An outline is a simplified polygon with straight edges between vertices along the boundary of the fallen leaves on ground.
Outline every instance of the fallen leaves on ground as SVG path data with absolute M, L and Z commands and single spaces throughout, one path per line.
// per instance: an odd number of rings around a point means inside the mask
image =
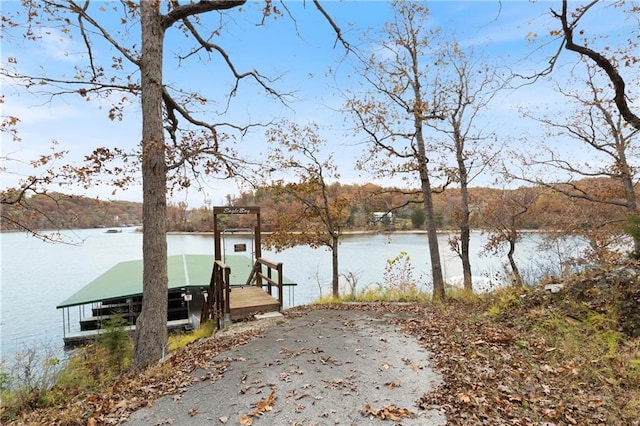
M 162 396 L 172 394 L 176 396 L 185 391 L 189 385 L 197 381 L 208 380 L 215 381 L 225 372 L 229 361 L 213 359 L 219 354 L 237 346 L 245 344 L 263 333 L 262 329 L 258 327 L 223 333 L 219 333 L 210 338 L 199 340 L 178 351 L 171 353 L 164 361 L 153 366 L 142 372 L 136 372 L 121 376 L 113 385 L 107 394 L 92 394 L 80 396 L 65 406 L 37 410 L 27 414 L 14 424 L 43 425 L 64 425 L 69 424 L 70 413 L 84 413 L 84 417 L 75 416 L 75 424 L 84 424 L 95 426 L 119 424 L 128 418 L 132 412 L 142 407 L 151 406 L 156 399 Z M 200 377 L 194 374 L 199 369 L 206 369 L 208 373 Z M 193 416 L 197 414 L 197 409 L 189 413 Z
M 245 416 L 241 416 L 239 421 L 241 425 L 246 426 L 251 426 L 253 423 L 253 419 L 260 416 L 265 413 L 273 410 L 273 405 L 276 399 L 275 394 L 275 389 L 273 389 L 267 398 L 260 400 L 258 403 L 254 404 L 255 408 Z
M 532 424 L 565 425 L 640 425 L 637 419 L 640 385 L 629 371 L 629 377 L 586 377 L 585 371 L 608 363 L 607 359 L 568 359 L 559 346 L 548 344 L 548 336 L 536 329 L 534 319 L 525 327 L 524 317 L 539 315 L 546 309 L 559 310 L 560 299 L 548 300 L 549 295 L 532 292 L 520 301 L 522 311 L 496 318 L 486 315 L 490 301 L 480 303 L 450 300 L 443 307 L 409 303 L 372 303 L 313 306 L 292 309 L 286 312 L 291 317 L 303 314 L 306 310 L 323 309 L 375 311 L 396 323 L 406 332 L 414 336 L 430 353 L 428 359 L 404 361 L 417 366 L 428 365 L 442 376 L 442 384 L 424 383 L 425 392 L 415 394 L 417 408 L 421 410 L 439 409 L 444 411 L 449 425 L 528 425 Z M 193 381 L 204 380 L 214 381 L 224 373 L 230 360 L 213 361 L 221 352 L 246 343 L 262 333 L 258 324 L 256 328 L 229 335 L 221 334 L 198 341 L 171 355 L 163 362 L 142 373 L 122 377 L 107 394 L 80 396 L 63 407 L 33 412 L 22 418 L 19 424 L 39 425 L 84 424 L 94 426 L 117 424 L 127 418 L 132 411 L 153 404 L 155 399 L 167 394 L 180 395 Z M 406 408 L 399 408 L 391 405 L 376 409 L 366 405 L 362 414 L 398 422 L 412 412 Z M 603 295 L 612 279 L 610 273 L 595 283 L 579 287 L 597 293 L 598 299 L 582 302 L 596 304 L 593 309 L 607 309 L 606 299 Z M 241 425 L 252 425 L 255 417 L 273 409 L 276 395 L 272 392 L 267 398 L 257 403 L 254 410 L 241 418 Z M 640 278 L 630 281 L 609 287 L 622 288 L 634 300 L 640 300 Z M 622 330 L 636 337 L 640 322 L 630 314 L 620 319 Z M 356 384 L 348 378 L 324 382 L 326 387 L 356 389 Z M 292 359 L 306 352 L 322 353 L 322 348 L 289 350 L 283 347 L 283 354 Z M 85 413 L 74 423 L 63 422 L 75 413 Z M 567 295 L 573 292 L 586 299 L 586 291 L 569 288 Z M 194 374 L 197 368 L 206 369 L 208 374 L 199 377 Z M 386 383 L 390 393 L 400 384 Z M 324 363 L 343 362 L 325 356 Z M 301 392 L 287 395 L 305 397 L 309 394 Z M 638 339 L 629 341 L 639 349 Z M 221 417 L 219 421 L 224 425 L 229 418 Z M 348 321 L 344 325 L 348 328 L 353 324 Z M 282 364 L 279 359 L 272 364 Z
M 415 413 L 412 412 L 406 408 L 400 408 L 394 405 L 385 406 L 381 408 L 375 409 L 371 407 L 369 403 L 365 403 L 363 410 L 360 411 L 363 416 L 371 416 L 379 418 L 382 420 L 389 420 L 397 422 L 404 418 L 411 418 L 415 417 Z

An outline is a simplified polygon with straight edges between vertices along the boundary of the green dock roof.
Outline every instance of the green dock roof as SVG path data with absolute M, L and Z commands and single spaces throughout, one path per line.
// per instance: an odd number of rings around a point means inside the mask
M 141 259 L 117 264 L 58 305 L 58 309 L 102 301 L 143 295 L 143 264 Z M 175 255 L 168 257 L 168 286 L 170 290 L 191 287 L 209 287 L 214 260 L 213 255 Z M 232 285 L 240 285 L 245 284 L 248 278 L 252 263 L 249 257 L 237 255 L 225 257 L 225 262 L 231 269 L 231 276 L 230 280 Z

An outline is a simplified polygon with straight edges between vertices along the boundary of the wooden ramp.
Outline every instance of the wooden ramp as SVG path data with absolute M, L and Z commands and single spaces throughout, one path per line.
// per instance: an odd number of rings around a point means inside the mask
M 280 311 L 279 301 L 270 295 L 260 287 L 256 286 L 232 286 L 230 293 L 230 315 L 232 321 L 240 320 L 249 318 L 256 314 L 276 311 Z

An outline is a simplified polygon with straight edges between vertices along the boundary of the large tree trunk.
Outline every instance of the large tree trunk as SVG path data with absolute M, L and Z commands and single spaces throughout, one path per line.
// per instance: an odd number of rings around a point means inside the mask
M 444 301 L 445 295 L 444 281 L 442 272 L 437 235 L 436 221 L 433 206 L 433 200 L 430 182 L 426 169 L 423 176 L 421 176 L 422 188 L 422 192 L 424 199 L 423 203 L 426 219 L 426 224 L 430 257 L 433 283 L 433 294 L 432 296 L 434 301 Z
M 422 120 L 417 115 L 415 121 L 416 139 L 418 148 L 419 162 L 419 170 L 423 200 L 423 205 L 426 218 L 426 226 L 428 238 L 428 242 L 431 264 L 431 268 L 433 284 L 433 293 L 432 297 L 434 301 L 444 301 L 445 295 L 444 281 L 442 271 L 437 234 L 436 220 L 433 205 L 433 197 L 428 168 L 428 161 L 426 157 L 426 151 L 422 131 Z
M 409 49 L 412 57 L 412 66 L 413 78 L 412 85 L 415 98 L 413 115 L 414 121 L 415 139 L 417 146 L 417 159 L 421 184 L 421 189 L 423 197 L 423 205 L 425 214 L 433 284 L 433 292 L 432 297 L 434 301 L 444 301 L 445 297 L 445 290 L 439 251 L 439 244 L 437 238 L 437 232 L 436 221 L 433 204 L 433 197 L 429 174 L 428 164 L 429 160 L 427 157 L 425 143 L 423 133 L 423 126 L 425 119 L 423 115 L 423 109 L 425 105 L 422 100 L 421 87 L 420 83 L 417 51 Z
M 339 238 L 334 235 L 332 237 L 332 291 L 335 298 L 339 297 L 339 275 L 338 252 Z
M 161 17 L 158 1 L 144 1 L 140 3 L 141 9 L 142 41 L 142 54 L 140 62 L 142 95 L 142 164 L 143 186 L 143 289 L 142 311 L 136 325 L 134 365 L 137 369 L 144 367 L 162 358 L 165 353 L 167 337 L 167 303 L 168 293 L 166 230 L 167 207 L 166 202 L 166 168 L 164 134 L 162 115 L 162 67 L 164 31 L 161 24 Z
M 467 291 L 473 291 L 470 258 L 470 229 L 469 218 L 470 214 L 469 209 L 468 178 L 466 168 L 460 153 L 458 158 L 460 178 L 461 200 L 461 207 L 460 238 L 461 248 L 460 253 L 463 269 L 463 275 L 464 289 Z

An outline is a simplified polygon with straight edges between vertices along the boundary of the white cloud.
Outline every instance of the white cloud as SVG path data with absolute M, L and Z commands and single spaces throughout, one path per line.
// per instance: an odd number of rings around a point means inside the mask
M 66 34 L 60 31 L 60 29 L 51 27 L 42 27 L 37 29 L 41 38 L 40 47 L 38 54 L 59 61 L 67 63 L 82 63 L 86 61 L 87 57 L 83 50 L 83 46 L 77 41 L 71 38 Z

